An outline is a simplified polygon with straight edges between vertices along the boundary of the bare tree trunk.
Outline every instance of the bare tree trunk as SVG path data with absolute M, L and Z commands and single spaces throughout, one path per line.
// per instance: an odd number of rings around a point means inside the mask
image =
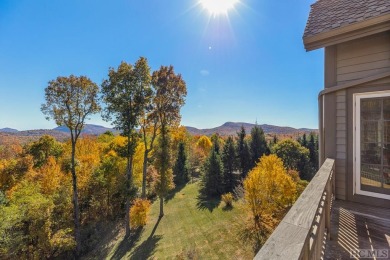
M 142 189 L 142 198 L 146 198 L 146 185 L 147 169 L 148 158 L 149 150 L 147 149 L 145 149 L 144 155 L 143 168 L 143 172 Z
M 160 198 L 160 212 L 159 216 L 160 218 L 164 216 L 164 214 L 163 205 L 164 199 L 161 195 Z
M 125 219 L 126 227 L 126 236 L 129 236 L 130 234 L 130 201 L 132 178 L 132 164 L 133 158 L 131 155 L 129 158 L 128 156 L 127 167 L 127 171 L 126 190 L 126 217 L 125 215 L 126 221 Z
M 75 151 L 76 141 L 72 141 L 72 146 L 71 165 L 72 181 L 73 195 L 74 217 L 74 224 L 75 228 L 74 233 L 76 244 L 76 248 L 75 257 L 77 260 L 80 255 L 81 249 L 80 222 L 80 216 L 78 198 L 77 178 L 75 166 Z

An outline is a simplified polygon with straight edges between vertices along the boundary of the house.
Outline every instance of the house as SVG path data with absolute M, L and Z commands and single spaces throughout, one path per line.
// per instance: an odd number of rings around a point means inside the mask
M 303 37 L 305 49 L 309 51 L 320 48 L 325 48 L 325 77 L 324 90 L 319 94 L 320 126 L 320 161 L 324 162 L 325 158 L 334 158 L 336 166 L 336 198 L 351 201 L 373 205 L 390 207 L 390 120 L 390 65 L 390 0 L 321 0 L 313 4 Z
M 255 259 L 315 259 L 326 258 L 331 259 L 360 258 L 352 253 L 362 249 L 383 250 L 390 256 L 390 0 L 318 0 L 312 6 L 303 37 L 304 47 L 308 51 L 324 48 L 324 89 L 319 94 L 319 154 L 322 167 L 256 256 Z

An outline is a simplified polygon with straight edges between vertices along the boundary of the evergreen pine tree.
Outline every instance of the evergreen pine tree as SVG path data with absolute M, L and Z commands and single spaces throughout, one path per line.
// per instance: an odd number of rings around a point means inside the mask
M 303 135 L 300 143 L 303 147 L 308 148 L 308 145 L 306 133 L 303 134 Z
M 220 138 L 218 134 L 219 133 L 216 133 L 212 135 L 210 139 L 211 139 L 213 145 L 213 149 L 219 154 L 220 154 Z
M 236 178 L 234 173 L 236 169 L 236 152 L 233 138 L 229 136 L 223 148 L 222 154 L 223 170 L 224 188 L 225 192 L 232 192 L 236 184 Z
M 278 141 L 277 137 L 275 134 L 273 137 L 273 145 L 275 145 Z
M 173 171 L 174 173 L 174 182 L 176 186 L 179 186 L 189 181 L 187 162 L 187 157 L 185 149 L 185 146 L 183 142 L 180 142 L 178 146 L 178 153 L 176 161 L 174 167 Z
M 203 169 L 203 185 L 204 191 L 209 197 L 218 196 L 223 193 L 223 167 L 220 155 L 216 151 L 213 146 L 209 156 L 205 162 Z
M 238 137 L 237 151 L 238 161 L 238 166 L 241 173 L 241 177 L 244 178 L 246 177 L 251 167 L 250 168 L 251 156 L 249 146 L 246 140 L 245 139 L 246 133 L 244 128 L 242 125 L 240 132 L 237 133 Z
M 319 168 L 318 157 L 318 153 L 317 142 L 314 133 L 310 133 L 309 142 L 308 142 L 309 156 L 310 162 L 312 166 L 315 170 L 316 172 Z
M 255 166 L 260 157 L 267 153 L 268 148 L 263 129 L 256 124 L 252 129 L 251 132 L 251 138 L 250 149 L 252 157 L 251 158 L 251 168 Z

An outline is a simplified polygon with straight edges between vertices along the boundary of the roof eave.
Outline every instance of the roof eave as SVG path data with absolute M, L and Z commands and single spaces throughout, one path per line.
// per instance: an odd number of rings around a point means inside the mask
M 356 23 L 325 32 L 321 33 L 311 36 L 303 37 L 303 40 L 306 51 L 309 51 L 333 45 L 363 37 L 378 33 L 385 31 L 390 30 L 390 14 L 387 14 L 369 19 Z

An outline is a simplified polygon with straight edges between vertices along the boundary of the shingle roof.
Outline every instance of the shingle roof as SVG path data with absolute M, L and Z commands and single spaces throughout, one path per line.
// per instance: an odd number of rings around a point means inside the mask
M 312 4 L 310 13 L 303 38 L 312 36 L 348 25 L 356 23 L 386 14 L 390 14 L 390 0 L 318 0 L 316 3 Z

